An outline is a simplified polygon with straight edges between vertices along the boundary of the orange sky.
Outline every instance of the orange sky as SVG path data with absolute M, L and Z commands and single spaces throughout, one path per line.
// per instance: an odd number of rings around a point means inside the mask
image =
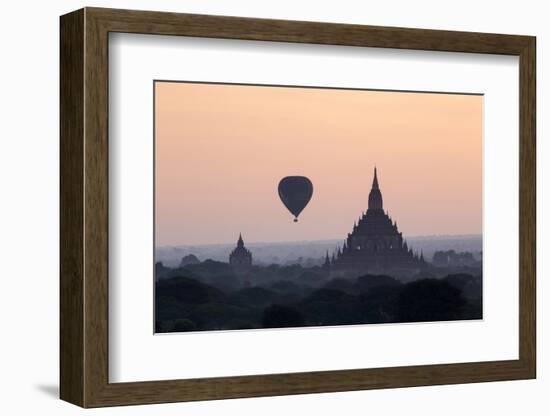
M 345 238 L 361 212 L 366 209 L 375 163 L 377 168 L 385 209 L 395 219 L 404 235 L 457 234 L 480 234 L 482 225 L 482 136 L 483 96 L 462 95 L 226 85 L 156 82 L 156 245 L 233 243 L 241 231 L 246 241 L 289 241 Z M 314 195 L 296 223 L 279 199 L 277 187 L 281 178 L 292 175 L 308 176 L 314 185 Z

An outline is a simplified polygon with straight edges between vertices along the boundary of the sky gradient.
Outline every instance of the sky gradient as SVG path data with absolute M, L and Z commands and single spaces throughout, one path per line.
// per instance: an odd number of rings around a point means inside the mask
M 375 164 L 385 208 L 405 235 L 464 234 L 482 234 L 482 162 L 483 96 L 419 93 L 363 91 L 327 89 L 155 82 L 155 218 L 157 246 L 172 245 L 233 243 L 241 231 L 246 241 L 255 242 L 315 240 L 345 238 L 362 211 L 366 210 Z M 296 223 L 279 199 L 277 187 L 281 178 L 293 175 L 307 176 L 313 183 L 314 195 Z

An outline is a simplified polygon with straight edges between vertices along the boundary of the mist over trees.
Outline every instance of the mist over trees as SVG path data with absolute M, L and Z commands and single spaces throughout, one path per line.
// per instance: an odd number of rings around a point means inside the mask
M 256 243 L 247 242 L 247 247 L 253 251 L 255 264 L 262 265 L 278 264 L 282 265 L 299 264 L 305 267 L 311 267 L 322 264 L 322 259 L 327 251 L 331 254 L 337 246 L 342 244 L 343 240 L 333 240 L 314 241 L 267 243 L 256 242 Z M 215 261 L 226 262 L 230 252 L 234 247 L 234 243 L 227 244 L 195 245 L 167 246 L 157 247 L 155 251 L 156 261 L 160 262 L 169 267 L 177 267 L 201 260 L 211 259 Z M 448 251 L 453 250 L 457 253 L 466 252 L 472 253 L 476 260 L 480 260 L 480 253 L 482 249 L 482 235 L 443 236 L 407 236 L 407 242 L 416 251 L 422 251 L 427 259 L 431 259 L 437 251 Z M 186 264 L 181 264 L 182 260 Z
M 320 267 L 303 267 L 299 265 L 288 265 L 253 266 L 254 283 L 248 287 L 227 263 L 209 260 L 172 269 L 165 267 L 160 268 L 162 277 L 156 281 L 155 324 L 156 332 L 181 332 L 196 331 L 340 325 L 480 319 L 482 315 L 482 274 L 452 273 L 437 277 L 428 273 L 401 280 L 385 275 L 363 275 L 356 277 L 332 277 Z

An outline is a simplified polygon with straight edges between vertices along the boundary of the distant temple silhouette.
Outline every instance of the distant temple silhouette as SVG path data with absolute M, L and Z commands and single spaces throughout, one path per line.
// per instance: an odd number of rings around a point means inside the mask
M 418 272 L 428 266 L 422 254 L 415 254 L 408 246 L 397 226 L 383 209 L 383 200 L 378 181 L 376 168 L 375 166 L 372 187 L 369 195 L 367 212 L 360 217 L 358 222 L 354 224 L 352 232 L 347 237 L 342 247 L 337 249 L 330 259 L 327 251 L 323 268 L 335 275 L 352 273 L 357 274 L 371 274 L 390 273 L 394 275 L 409 275 Z
M 252 264 L 252 253 L 245 247 L 243 239 L 240 233 L 237 243 L 237 247 L 230 253 L 229 260 L 230 264 L 237 273 L 244 273 L 248 272 L 251 268 Z

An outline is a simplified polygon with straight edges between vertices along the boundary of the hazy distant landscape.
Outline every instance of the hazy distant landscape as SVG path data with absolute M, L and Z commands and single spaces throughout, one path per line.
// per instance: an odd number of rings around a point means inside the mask
M 342 245 L 342 240 L 329 240 L 292 242 L 272 242 L 268 243 L 256 242 L 247 242 L 247 246 L 254 254 L 254 263 L 267 265 L 272 264 L 288 265 L 293 264 L 312 265 L 320 265 L 327 251 L 331 255 L 338 245 Z M 436 251 L 445 250 L 454 250 L 458 252 L 470 252 L 479 260 L 482 249 L 482 235 L 443 235 L 441 236 L 418 236 L 406 237 L 410 247 L 419 252 L 423 252 L 426 259 L 430 261 Z M 202 261 L 209 259 L 223 262 L 227 262 L 229 254 L 234 249 L 235 243 L 229 244 L 195 245 L 185 245 L 157 247 L 155 254 L 155 261 L 160 262 L 169 267 L 178 267 L 183 257 L 192 254 Z
M 236 245 L 218 245 L 161 247 L 156 252 L 155 332 L 176 332 L 307 326 L 480 319 L 482 315 L 482 236 L 467 236 L 439 236 L 409 237 L 410 245 L 415 252 L 422 252 L 427 260 L 423 269 L 406 275 L 387 273 L 371 273 L 328 268 L 323 262 L 327 252 L 333 253 L 342 242 L 337 240 L 276 243 L 247 243 L 254 261 L 244 270 L 230 264 L 230 254 Z

